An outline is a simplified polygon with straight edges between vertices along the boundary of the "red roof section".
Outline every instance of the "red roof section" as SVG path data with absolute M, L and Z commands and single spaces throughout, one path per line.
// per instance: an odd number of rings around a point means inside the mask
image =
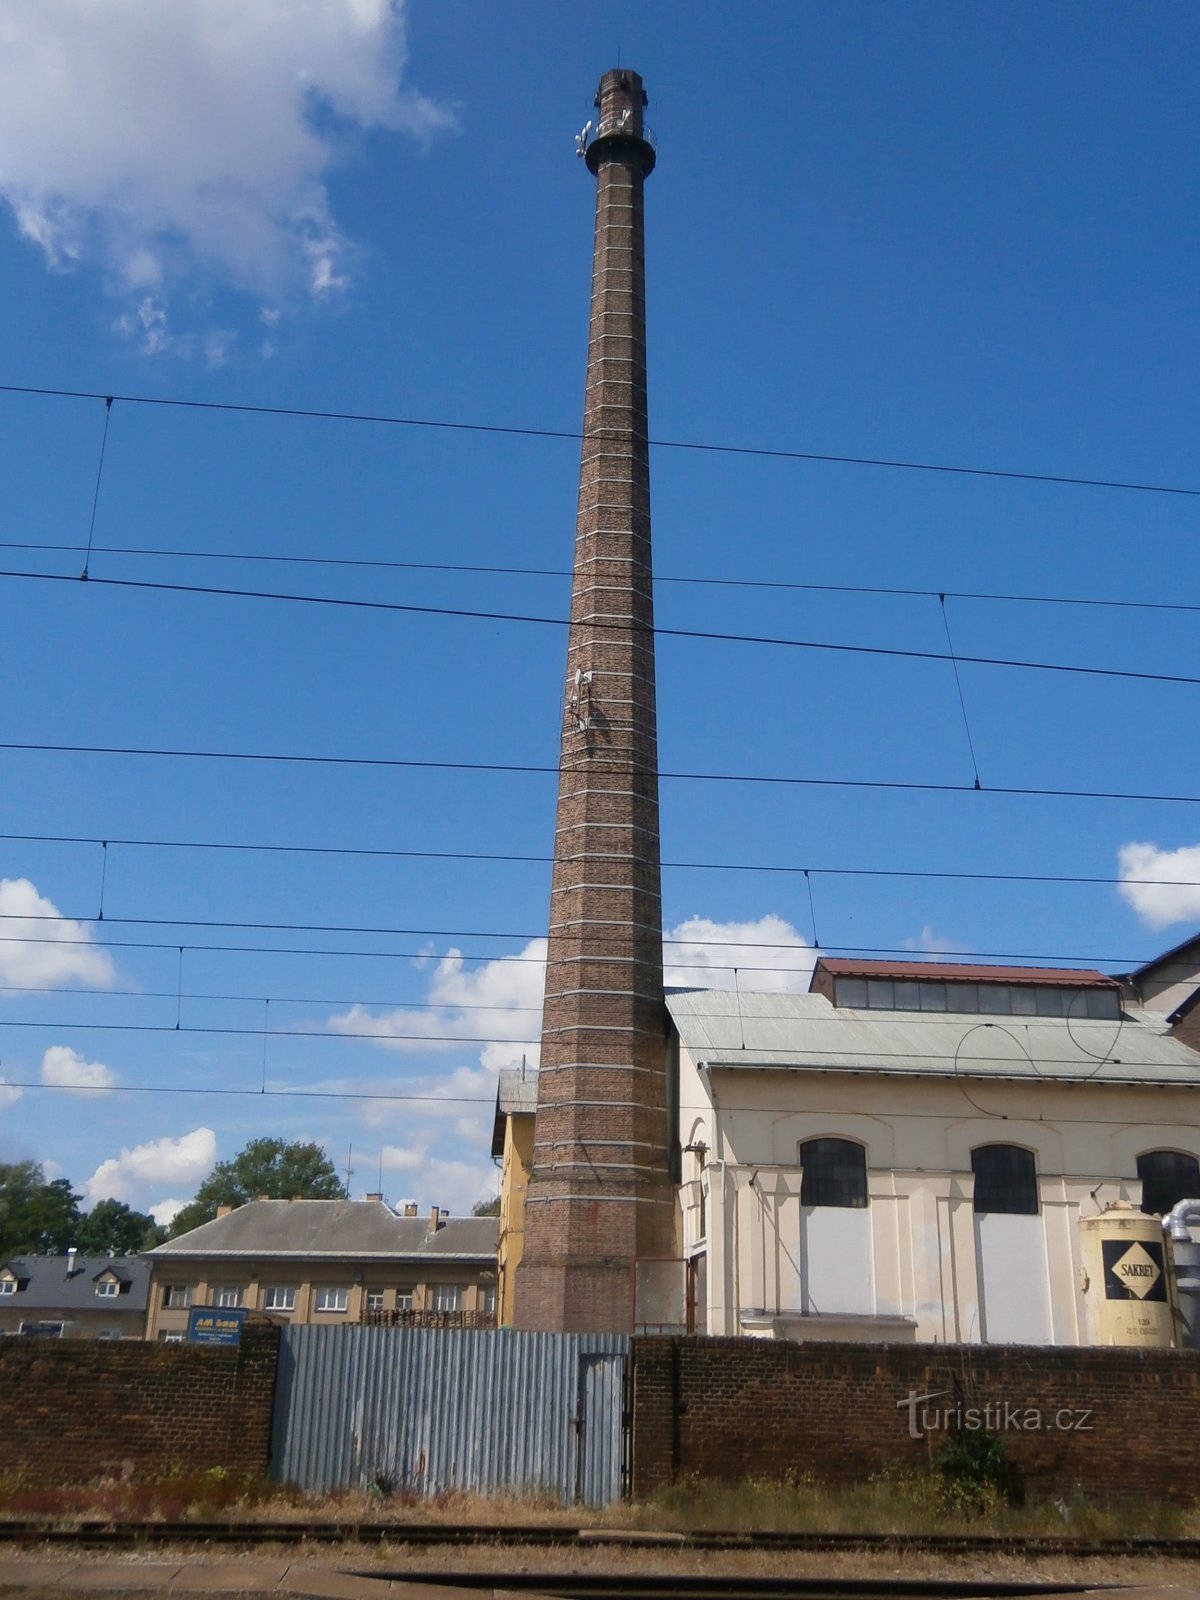
M 958 980 L 977 982 L 1036 984 L 1075 987 L 1120 987 L 1119 981 L 1094 969 L 1080 969 L 950 963 L 937 961 L 903 962 L 819 957 L 816 965 L 835 976 L 943 981 Z

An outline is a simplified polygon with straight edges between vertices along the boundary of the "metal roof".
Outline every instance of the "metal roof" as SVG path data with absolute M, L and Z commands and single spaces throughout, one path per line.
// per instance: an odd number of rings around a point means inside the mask
M 28 1313 L 35 1311 L 121 1313 L 146 1311 L 150 1267 L 143 1257 L 75 1256 L 72 1270 L 68 1276 L 68 1257 L 26 1254 L 0 1262 L 0 1272 L 6 1268 L 26 1286 L 13 1296 L 0 1300 L 0 1309 L 13 1309 Z M 116 1296 L 97 1295 L 97 1281 L 109 1272 L 122 1287 Z
M 819 957 L 816 966 L 838 976 L 884 977 L 904 980 L 961 981 L 1050 985 L 1080 988 L 1093 987 L 1119 988 L 1119 980 L 1093 969 L 990 965 L 936 961 L 912 962 Z
M 667 994 L 667 1006 L 683 1045 L 697 1064 L 724 1069 L 775 1069 L 912 1076 L 961 1076 L 1200 1087 L 1200 1054 L 1170 1035 L 1162 1013 L 1129 1009 L 1120 1021 L 863 1010 L 834 1007 L 824 996 L 808 993 L 687 990 Z
M 350 1260 L 413 1258 L 488 1261 L 496 1256 L 499 1222 L 494 1218 L 442 1218 L 435 1232 L 430 1217 L 399 1217 L 383 1201 L 297 1200 L 257 1200 L 148 1251 L 149 1260 L 197 1256 L 244 1257 L 335 1258 Z
M 502 1069 L 498 1077 L 496 1107 L 491 1150 L 493 1158 L 503 1157 L 506 1119 L 509 1115 L 522 1114 L 534 1115 L 537 1108 L 537 1069 L 528 1069 L 524 1064 L 519 1068 Z

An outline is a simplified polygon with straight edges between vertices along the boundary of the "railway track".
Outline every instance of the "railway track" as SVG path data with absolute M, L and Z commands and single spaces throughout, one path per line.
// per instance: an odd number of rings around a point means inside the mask
M 119 1549 L 150 1544 L 234 1546 L 249 1549 L 269 1544 L 294 1545 L 302 1543 L 424 1546 L 429 1547 L 491 1545 L 499 1548 L 529 1546 L 594 1549 L 606 1546 L 652 1550 L 819 1552 L 888 1550 L 901 1554 L 965 1555 L 1003 1553 L 1018 1556 L 1092 1557 L 1152 1556 L 1194 1560 L 1200 1557 L 1200 1539 L 1145 1536 L 1099 1537 L 1060 1535 L 935 1534 L 692 1531 L 684 1533 L 545 1525 L 463 1525 L 375 1520 L 354 1520 L 313 1523 L 290 1521 L 122 1521 L 87 1519 L 57 1524 L 41 1518 L 0 1520 L 0 1545 L 34 1544 Z M 1037 1584 L 1002 1590 L 993 1585 L 979 1593 L 1036 1593 Z M 959 1582 L 953 1592 L 967 1595 L 969 1587 Z M 928 1585 L 917 1584 L 912 1593 L 928 1593 Z M 375 1566 L 369 1576 L 384 1575 Z M 869 1584 L 863 1593 L 876 1593 Z

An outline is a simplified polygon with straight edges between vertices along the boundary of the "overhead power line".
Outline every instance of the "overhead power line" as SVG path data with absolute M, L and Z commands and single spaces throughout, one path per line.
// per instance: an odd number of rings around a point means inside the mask
M 775 636 L 609 622 L 590 618 L 583 625 L 598 632 L 645 633 L 659 637 L 951 664 L 968 664 L 1015 670 L 1096 677 L 1160 684 L 1200 686 L 1199 676 L 989 656 Z M 384 613 L 565 628 L 571 627 L 570 618 L 478 609 L 226 587 L 92 576 L 88 586 L 261 601 Z M 80 580 L 75 575 L 0 569 L 0 578 L 74 585 Z
M 70 744 L 41 741 L 0 741 L 0 749 L 15 752 L 287 764 L 405 770 L 427 770 L 557 777 L 558 767 L 547 764 L 470 762 L 371 756 L 342 756 L 258 751 L 248 752 L 158 747 Z M 1088 790 L 989 784 L 976 790 L 974 784 L 907 780 L 854 779 L 778 774 L 748 774 L 660 771 L 655 775 L 663 781 L 792 786 L 897 792 L 960 794 L 984 794 L 988 796 L 1200 805 L 1200 795 L 1107 790 Z M 634 777 L 654 775 L 635 770 Z
M 1176 601 L 927 588 L 656 573 L 653 580 L 656 586 L 670 585 L 923 599 L 945 599 L 1054 606 L 1196 613 L 1200 611 L 1200 604 Z M 573 572 L 565 568 L 541 568 L 257 552 L 113 545 L 91 545 L 91 554 L 341 568 L 359 570 L 420 572 L 486 576 L 535 577 L 570 580 Z M 40 542 L 0 541 L 0 549 L 72 554 L 85 553 L 84 545 Z
M 173 839 L 82 835 L 0 832 L 0 840 L 10 842 L 226 852 L 484 863 L 551 865 L 553 856 L 499 852 L 447 851 L 346 846 Z M 1200 879 L 1170 879 L 949 869 L 844 867 L 785 863 L 752 863 L 662 860 L 662 869 L 806 876 L 891 878 L 942 881 L 998 882 L 1092 886 L 1163 886 L 1200 888 Z
M 0 392 L 28 396 L 88 400 L 194 411 L 363 424 L 486 435 L 571 441 L 626 437 L 622 434 L 514 426 L 354 411 L 199 400 L 26 385 L 0 384 Z M 647 441 L 654 448 L 740 457 L 797 461 L 1148 493 L 1200 497 L 1200 488 L 1061 474 L 1052 474 L 921 461 L 687 440 L 657 438 Z

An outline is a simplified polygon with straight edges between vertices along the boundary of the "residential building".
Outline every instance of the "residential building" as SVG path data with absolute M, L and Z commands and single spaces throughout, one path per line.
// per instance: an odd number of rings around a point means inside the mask
M 366 1322 L 451 1327 L 489 1327 L 495 1323 L 497 1224 L 496 1218 L 453 1218 L 435 1206 L 425 1218 L 411 1205 L 400 1216 L 377 1194 L 360 1201 L 263 1198 L 237 1208 L 221 1208 L 216 1219 L 151 1250 L 146 1257 L 153 1270 L 147 1331 L 150 1340 L 184 1339 L 191 1307 L 243 1308 L 293 1322 L 329 1326 Z
M 145 1330 L 150 1268 L 142 1257 L 83 1256 L 73 1251 L 58 1256 L 21 1255 L 0 1263 L 0 1335 L 51 1337 L 76 1337 L 105 1340 L 142 1339 Z

